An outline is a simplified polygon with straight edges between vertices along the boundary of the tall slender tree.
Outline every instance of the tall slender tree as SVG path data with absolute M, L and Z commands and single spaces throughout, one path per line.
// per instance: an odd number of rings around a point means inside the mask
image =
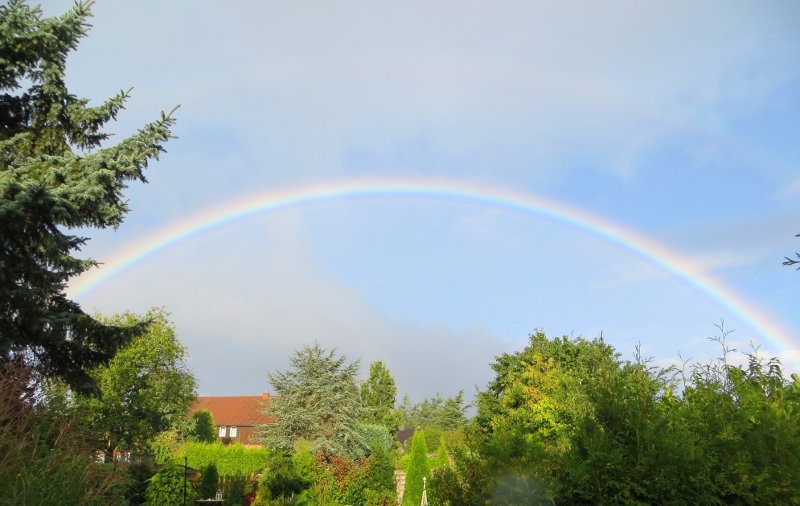
M 172 114 L 166 114 L 115 145 L 102 146 L 108 135 L 100 129 L 115 118 L 129 96 L 124 90 L 97 106 L 70 93 L 64 81 L 67 56 L 87 33 L 91 3 L 80 1 L 62 17 L 44 19 L 39 8 L 18 0 L 12 0 L 0 8 L 0 361 L 6 362 L 21 355 L 47 375 L 63 379 L 80 392 L 97 392 L 96 386 L 87 371 L 109 360 L 121 345 L 145 331 L 146 322 L 125 326 L 99 321 L 86 314 L 77 303 L 67 297 L 64 290 L 69 280 L 94 266 L 97 262 L 72 256 L 88 239 L 69 233 L 69 229 L 118 227 L 129 210 L 123 192 L 129 180 L 146 181 L 143 171 L 150 161 L 164 151 L 162 144 L 171 137 Z
M 386 426 L 393 434 L 398 430 L 400 421 L 398 414 L 395 410 L 395 403 L 398 390 L 390 371 L 380 359 L 370 364 L 370 374 L 368 380 L 361 383 L 361 398 L 364 411 L 362 417 L 363 422 Z
M 402 501 L 402 505 L 417 505 L 421 502 L 423 490 L 423 478 L 427 479 L 430 478 L 430 469 L 427 454 L 427 446 L 425 440 L 424 430 L 417 430 L 414 435 L 411 444 L 411 451 L 410 462 L 405 480 L 405 488 Z

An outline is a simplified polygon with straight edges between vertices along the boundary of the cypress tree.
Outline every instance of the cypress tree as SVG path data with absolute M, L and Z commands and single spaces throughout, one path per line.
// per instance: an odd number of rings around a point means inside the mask
M 402 503 L 404 505 L 417 505 L 421 503 L 423 488 L 423 477 L 430 479 L 430 472 L 427 454 L 427 447 L 425 441 L 424 431 L 418 430 L 413 437 L 411 447 L 411 459 L 405 480 L 405 488 Z
M 191 416 L 194 421 L 194 427 L 192 431 L 192 435 L 195 440 L 199 442 L 210 443 L 216 442 L 217 438 L 212 414 L 207 408 L 196 412 Z
M 214 498 L 219 487 L 219 474 L 216 465 L 210 464 L 202 470 L 202 479 L 198 491 L 199 498 L 206 499 Z
M 64 291 L 69 280 L 94 266 L 97 262 L 72 256 L 89 239 L 69 233 L 69 229 L 119 227 L 128 209 L 123 193 L 129 180 L 146 181 L 143 170 L 163 149 L 162 144 L 171 137 L 172 113 L 142 127 L 137 133 L 110 147 L 100 145 L 109 137 L 101 129 L 120 112 L 129 94 L 123 90 L 98 106 L 89 106 L 89 100 L 70 94 L 64 81 L 67 56 L 87 33 L 91 4 L 78 1 L 72 9 L 58 18 L 43 18 L 39 7 L 32 7 L 21 1 L 12 0 L 0 8 L 0 363 L 7 363 L 15 357 L 25 357 L 47 375 L 65 380 L 73 389 L 83 392 L 98 391 L 87 371 L 109 360 L 119 347 L 144 331 L 147 321 L 125 326 L 104 323 L 87 315 L 75 301 L 69 299 Z
M 435 464 L 436 468 L 440 469 L 444 467 L 449 467 L 450 463 L 445 442 L 444 435 L 440 435 L 440 442 L 437 451 L 437 456 L 435 460 Z

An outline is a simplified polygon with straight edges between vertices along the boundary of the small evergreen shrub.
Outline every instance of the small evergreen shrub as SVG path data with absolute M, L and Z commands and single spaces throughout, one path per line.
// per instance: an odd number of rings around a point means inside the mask
M 226 480 L 226 485 L 223 489 L 223 502 L 224 506 L 240 506 L 244 504 L 246 500 L 248 477 L 244 476 L 236 476 L 230 477 Z
M 219 487 L 219 474 L 215 465 L 211 464 L 203 468 L 202 473 L 202 479 L 198 489 L 198 494 L 201 499 L 207 499 L 214 498 Z
M 182 506 L 184 503 L 184 492 L 185 494 L 185 504 L 192 504 L 196 497 L 196 492 L 187 481 L 184 489 L 185 475 L 184 467 L 173 463 L 169 463 L 155 474 L 151 479 L 146 491 L 147 506 Z
M 136 463 L 128 464 L 126 470 L 130 480 L 125 492 L 125 498 L 128 504 L 134 506 L 145 503 L 146 499 L 145 495 L 150 479 L 155 473 L 153 467 L 146 463 Z

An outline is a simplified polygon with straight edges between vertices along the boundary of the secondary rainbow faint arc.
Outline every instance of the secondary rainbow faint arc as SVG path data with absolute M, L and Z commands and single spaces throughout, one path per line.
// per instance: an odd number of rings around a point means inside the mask
M 542 216 L 587 232 L 635 253 L 685 281 L 720 304 L 728 308 L 765 338 L 785 351 L 791 350 L 795 343 L 781 326 L 752 303 L 704 271 L 683 255 L 645 236 L 604 218 L 542 196 L 507 188 L 449 180 L 413 179 L 380 179 L 344 180 L 302 185 L 297 187 L 263 191 L 244 198 L 239 198 L 165 226 L 121 248 L 99 267 L 77 278 L 68 289 L 69 296 L 79 299 L 91 290 L 135 264 L 175 244 L 237 220 L 262 213 L 324 201 L 358 197 L 394 196 L 460 200 L 511 209 L 520 212 Z

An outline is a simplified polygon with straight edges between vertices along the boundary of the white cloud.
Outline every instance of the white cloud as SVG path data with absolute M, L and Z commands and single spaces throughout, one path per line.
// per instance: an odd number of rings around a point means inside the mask
M 576 159 L 627 180 L 635 176 L 642 153 L 677 131 L 704 132 L 710 137 L 721 135 L 717 127 L 725 114 L 743 114 L 767 98 L 774 88 L 789 79 L 780 51 L 770 53 L 775 61 L 766 59 L 759 50 L 772 42 L 773 34 L 787 31 L 781 13 L 744 5 L 671 3 L 667 6 L 637 2 L 540 4 L 524 2 L 493 4 L 466 2 L 406 2 L 393 6 L 369 3 L 317 5 L 313 10 L 301 2 L 234 2 L 221 10 L 214 2 L 108 2 L 95 5 L 95 28 L 74 58 L 72 77 L 86 93 L 102 97 L 121 86 L 136 85 L 134 100 L 142 115 L 183 102 L 183 121 L 207 118 L 247 139 L 266 167 L 276 167 L 267 178 L 277 179 L 339 171 L 344 144 L 382 152 L 419 135 L 432 137 L 434 150 L 445 156 L 461 155 L 476 166 L 460 168 L 463 172 L 483 173 L 491 166 L 500 177 L 526 170 L 534 181 L 555 178 Z M 126 112 L 122 128 L 136 128 L 142 116 Z M 48 14 L 65 10 L 70 2 L 45 1 Z M 105 72 L 93 71 L 102 60 Z
M 253 220 L 207 236 L 191 244 L 183 244 L 117 277 L 85 298 L 84 306 L 108 313 L 129 309 L 143 313 L 150 305 L 163 305 L 172 313 L 180 338 L 191 352 L 191 364 L 200 383 L 200 394 L 253 394 L 268 390 L 265 372 L 286 369 L 293 350 L 316 341 L 329 348 L 334 347 L 352 359 L 362 359 L 362 373 L 366 374 L 370 362 L 379 359 L 387 363 L 396 379 L 401 393 L 409 393 L 414 400 L 440 392 L 443 396 L 455 395 L 461 388 L 466 389 L 466 400 L 472 397 L 472 385 L 484 386 L 490 375 L 489 363 L 495 355 L 507 350 L 501 339 L 486 329 L 456 330 L 444 326 L 426 327 L 414 322 L 393 321 L 377 311 L 359 291 L 320 272 L 304 229 L 302 212 L 279 213 L 263 220 Z M 249 237 L 241 239 L 242 230 L 249 230 Z
M 776 196 L 781 199 L 786 199 L 796 197 L 800 194 L 800 175 L 786 184 L 777 192 Z

